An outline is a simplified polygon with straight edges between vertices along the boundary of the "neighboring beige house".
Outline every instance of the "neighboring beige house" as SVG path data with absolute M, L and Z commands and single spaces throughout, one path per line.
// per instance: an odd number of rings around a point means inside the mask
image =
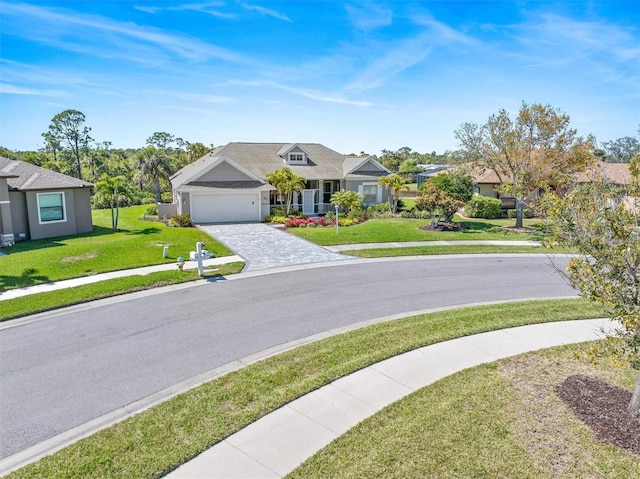
M 90 197 L 93 184 L 21 161 L 12 160 L 0 157 L 0 244 L 4 246 L 20 240 L 29 239 L 37 239 L 83 233 L 93 231 Z
M 330 199 L 333 193 L 342 190 L 353 190 L 363 194 L 363 203 L 367 206 L 387 200 L 388 191 L 377 184 L 379 179 L 391 172 L 372 157 L 347 157 L 318 143 L 230 143 L 216 149 L 182 169 L 171 177 L 174 205 L 160 205 L 159 215 L 190 213 L 194 223 L 261 221 L 270 213 L 270 208 L 280 204 L 276 189 L 266 182 L 266 175 L 287 166 L 295 173 L 307 179 L 305 187 L 300 193 L 294 195 L 293 206 L 308 215 L 323 214 L 331 210 Z
M 601 180 L 623 186 L 628 186 L 631 182 L 631 173 L 628 163 L 614 163 L 599 161 L 588 167 L 586 171 L 575 175 L 574 181 L 578 183 L 586 183 Z
M 622 186 L 630 185 L 631 179 L 631 175 L 628 163 L 611 163 L 599 161 L 586 168 L 586 171 L 575 174 L 572 180 L 576 183 L 586 183 L 603 180 L 609 182 Z M 512 196 L 500 195 L 499 190 L 501 183 L 500 179 L 496 172 L 492 169 L 487 169 L 475 171 L 473 175 L 474 187 L 475 193 L 480 195 L 498 198 L 500 198 L 505 208 L 515 208 L 511 204 L 515 204 L 515 200 Z

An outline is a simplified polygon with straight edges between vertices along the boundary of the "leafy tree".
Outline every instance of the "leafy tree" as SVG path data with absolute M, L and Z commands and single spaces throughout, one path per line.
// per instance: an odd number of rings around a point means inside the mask
M 170 148 L 171 144 L 175 142 L 175 137 L 169 133 L 163 132 L 154 132 L 146 141 L 147 145 L 152 146 L 159 150 L 165 151 Z
M 299 192 L 305 187 L 305 178 L 296 174 L 287 167 L 283 167 L 282 169 L 267 174 L 266 177 L 267 182 L 276 188 L 281 199 L 284 198 L 286 201 L 286 215 L 290 215 L 290 209 L 294 192 Z
M 19 159 L 18 154 L 9 149 L 3 146 L 0 146 L 0 156 L 9 159 L 15 160 Z
M 172 171 L 172 167 L 169 157 L 162 151 L 153 146 L 149 146 L 137 152 L 134 156 L 138 169 L 138 178 L 142 184 L 150 185 L 154 192 L 155 203 L 161 203 L 161 182 L 167 181 Z
M 89 135 L 91 128 L 84 126 L 85 118 L 84 114 L 76 110 L 66 110 L 54 116 L 49 127 L 49 131 L 44 133 L 43 136 L 54 153 L 54 160 L 57 151 L 62 145 L 66 145 L 66 148 L 70 155 L 74 164 L 73 174 L 78 178 L 82 180 L 82 156 L 87 151 L 89 143 L 92 139 Z
M 452 171 L 451 172 L 439 174 L 429 179 L 426 183 L 430 182 L 434 184 L 452 198 L 461 201 L 465 203 L 471 200 L 473 196 L 473 179 L 466 171 Z
M 553 194 L 546 195 L 542 202 L 548 217 L 548 224 L 552 237 L 551 242 L 577 250 L 579 254 L 571 258 L 565 275 L 582 296 L 601 305 L 609 316 L 620 324 L 617 334 L 605 341 L 604 346 L 614 346 L 618 358 L 628 363 L 636 369 L 640 369 L 640 224 L 638 217 L 640 193 L 640 157 L 636 156 L 631 163 L 633 181 L 627 189 L 602 182 L 576 186 L 563 197 Z M 631 414 L 640 422 L 640 373 L 629 408 Z
M 129 195 L 125 180 L 122 176 L 111 176 L 105 173 L 103 173 L 100 181 L 96 182 L 95 186 L 96 194 L 101 195 L 109 199 L 112 221 L 112 231 L 118 231 L 119 208 L 121 199 Z
M 454 134 L 462 146 L 479 167 L 493 169 L 501 181 L 501 192 L 512 195 L 516 198 L 516 227 L 522 227 L 523 221 L 524 200 L 538 190 L 550 188 L 560 188 L 568 184 L 574 172 L 583 171 L 593 160 L 593 139 L 579 137 L 576 130 L 569 128 L 570 117 L 555 108 L 538 104 L 530 105 L 523 103 L 516 118 L 512 119 L 505 110 L 500 110 L 497 115 L 492 115 L 484 125 L 464 123 Z
M 604 150 L 606 162 L 629 163 L 634 156 L 640 154 L 640 143 L 636 138 L 630 137 L 624 137 L 611 141 L 602 143 Z
M 378 160 L 388 169 L 393 172 L 397 172 L 401 163 L 412 156 L 412 152 L 411 148 L 407 147 L 403 147 L 395 151 L 387 150 L 382 150 L 380 158 Z
M 432 224 L 435 228 L 439 221 L 436 215 L 439 211 L 442 217 L 443 216 L 446 222 L 452 221 L 454 215 L 458 210 L 464 206 L 464 202 L 451 197 L 432 182 L 425 182 L 420 193 L 416 198 L 416 208 L 423 211 L 427 211 L 431 212 Z
M 396 173 L 395 173 L 380 178 L 378 183 L 383 186 L 387 187 L 392 194 L 393 200 L 393 205 L 391 202 L 391 196 L 389 199 L 389 203 L 392 204 L 393 210 L 394 213 L 397 212 L 397 206 L 398 202 L 399 192 L 406 188 L 406 181 L 403 177 Z
M 363 206 L 362 201 L 362 194 L 352 190 L 341 190 L 333 193 L 330 199 L 331 204 L 339 207 L 345 213 L 349 211 L 362 209 Z
M 416 182 L 417 175 L 423 171 L 422 168 L 418 167 L 419 160 L 415 157 L 403 161 L 399 167 L 398 173 L 408 181 L 412 183 Z

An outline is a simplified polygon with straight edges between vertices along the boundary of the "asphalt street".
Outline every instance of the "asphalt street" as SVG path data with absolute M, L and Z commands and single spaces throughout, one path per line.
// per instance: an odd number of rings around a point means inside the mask
M 459 256 L 371 261 L 350 264 L 334 263 L 330 266 L 232 279 L 115 303 L 97 303 L 91 309 L 46 315 L 39 320 L 0 330 L 0 457 L 6 457 L 77 426 L 209 370 L 278 345 L 336 328 L 384 316 L 437 307 L 499 300 L 574 296 L 575 292 L 553 268 L 546 256 Z

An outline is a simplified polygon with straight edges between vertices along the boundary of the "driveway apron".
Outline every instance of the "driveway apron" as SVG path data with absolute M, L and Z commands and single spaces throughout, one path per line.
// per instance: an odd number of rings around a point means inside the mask
M 350 259 L 347 256 L 332 252 L 327 249 L 287 233 L 269 225 L 257 223 L 248 223 L 246 224 L 219 224 L 197 225 L 197 227 L 218 240 L 244 259 L 248 263 L 244 271 L 252 271 L 305 264 Z

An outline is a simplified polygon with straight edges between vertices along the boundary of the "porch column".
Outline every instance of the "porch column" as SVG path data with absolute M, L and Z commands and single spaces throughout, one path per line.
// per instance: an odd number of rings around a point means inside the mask
M 318 180 L 318 186 L 319 190 L 318 199 L 318 213 L 325 213 L 324 196 L 324 180 Z

